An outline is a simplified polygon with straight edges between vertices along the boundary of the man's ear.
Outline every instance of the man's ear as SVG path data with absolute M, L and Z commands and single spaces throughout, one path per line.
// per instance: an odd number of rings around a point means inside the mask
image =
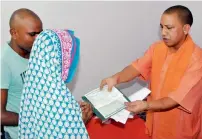
M 189 24 L 185 24 L 183 28 L 184 34 L 187 35 L 189 33 L 190 29 L 191 28 Z
M 10 30 L 10 34 L 13 39 L 16 39 L 17 37 L 17 33 L 15 29 L 11 28 Z

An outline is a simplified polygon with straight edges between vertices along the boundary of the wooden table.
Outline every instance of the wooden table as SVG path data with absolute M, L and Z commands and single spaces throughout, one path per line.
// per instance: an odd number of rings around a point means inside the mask
M 86 126 L 87 129 L 90 137 L 90 139 L 149 139 L 148 135 L 145 134 L 145 126 L 144 121 L 137 116 L 136 116 L 132 119 L 128 119 L 127 123 L 124 125 L 120 123 L 114 122 L 116 121 L 111 121 L 111 123 L 109 124 L 102 124 L 100 120 L 100 119 L 95 118 L 93 117 Z

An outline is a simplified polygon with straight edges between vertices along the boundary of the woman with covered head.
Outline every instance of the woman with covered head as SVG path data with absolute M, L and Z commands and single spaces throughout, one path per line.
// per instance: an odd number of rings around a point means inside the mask
M 85 138 L 89 138 L 85 125 L 82 119 L 82 112 L 79 105 L 65 84 L 71 81 L 75 73 L 78 64 L 79 58 L 79 41 L 74 35 L 73 31 L 63 30 L 45 30 L 39 34 L 34 43 L 30 57 L 24 85 L 21 103 L 20 115 L 19 122 L 19 138 L 22 139 L 26 138 L 30 139 L 35 138 L 63 138 L 61 139 L 70 138 L 74 139 Z

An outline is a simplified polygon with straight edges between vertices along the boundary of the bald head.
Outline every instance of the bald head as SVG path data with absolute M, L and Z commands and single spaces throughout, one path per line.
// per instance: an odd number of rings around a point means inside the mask
M 13 47 L 20 49 L 20 51 L 27 52 L 25 53 L 30 52 L 34 41 L 38 34 L 43 30 L 43 26 L 41 21 L 37 14 L 36 14 L 32 11 L 28 9 L 23 8 L 15 11 L 13 13 L 10 19 L 10 27 L 11 41 L 13 45 Z
M 25 20 L 29 18 L 29 19 L 36 20 L 40 21 L 41 23 L 41 21 L 38 15 L 32 11 L 28 9 L 24 8 L 20 8 L 22 9 L 19 9 L 13 12 L 13 14 L 12 14 L 9 22 L 10 28 L 14 28 L 16 27 Z
M 170 7 L 164 11 L 164 14 L 171 14 L 175 13 L 179 16 L 178 17 L 183 24 L 189 24 L 191 27 L 193 23 L 193 17 L 191 12 L 187 7 L 180 5 L 176 5 L 171 7 Z

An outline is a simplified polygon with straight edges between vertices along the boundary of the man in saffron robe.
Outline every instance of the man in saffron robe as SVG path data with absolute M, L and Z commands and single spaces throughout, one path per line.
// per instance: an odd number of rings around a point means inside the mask
M 103 79 L 100 86 L 101 90 L 104 85 L 108 85 L 109 92 L 114 85 L 130 81 L 137 77 L 139 77 L 150 82 L 151 95 L 147 99 L 147 101 L 138 101 L 126 103 L 126 109 L 132 112 L 137 113 L 144 111 L 147 111 L 146 124 L 146 133 L 153 139 L 202 139 L 202 52 L 201 48 L 194 43 L 189 33 L 193 20 L 192 13 L 187 7 L 179 5 L 169 7 L 162 15 L 160 23 L 162 39 L 163 40 L 153 43 L 143 56 L 138 59 L 118 73 L 110 77 Z

